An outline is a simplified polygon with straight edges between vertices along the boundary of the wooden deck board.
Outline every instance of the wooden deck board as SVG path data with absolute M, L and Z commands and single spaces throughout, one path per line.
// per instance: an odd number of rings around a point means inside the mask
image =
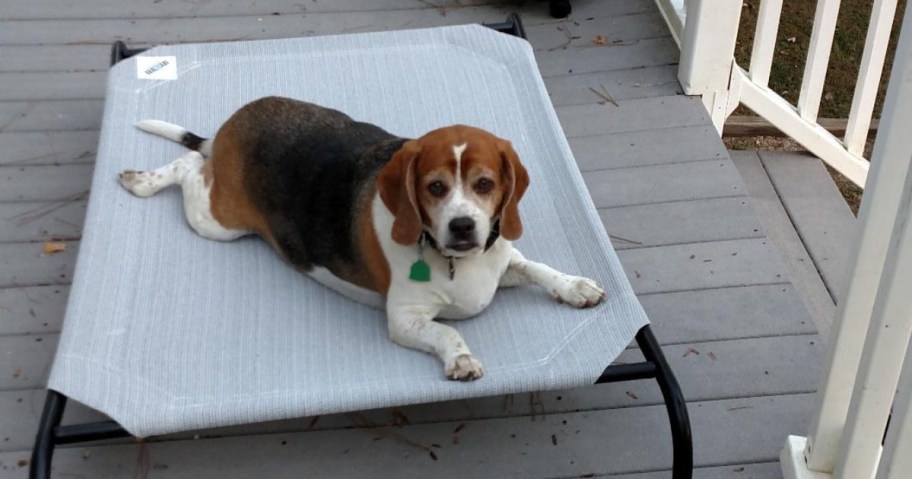
M 69 285 L 57 286 L 52 286 L 14 287 L 0 289 L 0 337 L 7 335 L 39 334 L 59 333 L 69 291 Z
M 182 0 L 160 0 L 156 2 L 124 2 L 117 0 L 97 0 L 88 5 L 78 0 L 8 0 L 2 19 L 43 19 L 110 18 L 114 19 L 133 18 L 167 18 L 213 16 L 236 16 L 282 14 L 290 13 L 301 14 L 313 13 L 390 10 L 431 9 L 447 12 L 468 3 L 473 5 L 494 4 L 504 4 L 523 14 L 524 22 L 529 25 L 560 22 L 547 15 L 547 6 L 532 2 L 518 2 L 510 0 L 474 0 L 470 2 L 455 0 L 370 0 L 312 0 L 305 4 L 297 0 L 274 0 L 266 3 L 256 0 L 216 0 L 189 4 Z M 605 17 L 620 17 L 632 14 L 657 11 L 654 4 L 640 0 L 613 0 L 600 5 L 592 0 L 575 3 L 573 17 L 586 18 L 595 15 Z
M 96 19 L 26 20 L 8 21 L 0 36 L 0 44 L 12 45 L 110 44 L 114 39 L 133 44 L 155 45 L 163 41 L 170 43 L 204 42 L 214 40 L 250 40 L 336 34 L 460 24 L 500 21 L 512 10 L 507 6 L 491 5 L 453 9 L 444 16 L 439 9 L 423 8 L 404 10 L 390 10 L 274 15 L 256 15 L 158 19 L 154 18 L 122 19 Z M 659 21 L 658 12 L 652 11 L 618 18 L 604 17 L 540 25 L 530 24 L 527 30 L 529 39 L 537 49 L 550 52 L 569 51 L 578 46 L 593 50 L 639 51 L 624 48 L 641 43 L 648 44 L 650 39 L 669 39 L 669 33 Z M 605 37 L 604 45 L 594 42 L 596 35 Z
M 67 284 L 71 279 L 78 249 L 78 242 L 68 241 L 65 251 L 49 255 L 44 254 L 42 243 L 12 243 L 0 244 L 0 288 L 41 285 Z
M 636 248 L 711 241 L 722 239 L 736 239 L 759 238 L 765 236 L 747 198 L 743 197 L 724 198 L 619 207 L 600 210 L 600 215 L 616 250 Z
M 818 330 L 825 335 L 828 330 L 835 312 L 835 305 L 815 265 L 782 203 L 783 201 L 776 192 L 757 152 L 739 151 L 730 153 L 743 179 L 759 218 L 769 238 L 776 246 L 788 269 L 788 278 L 799 292 L 805 303 Z M 838 204 L 834 207 L 843 207 Z
M 0 30 L 0 169 L 0 262 L 0 353 L 0 396 L 0 476 L 24 477 L 18 460 L 26 457 L 45 393 L 41 389 L 57 340 L 84 213 L 84 202 L 70 199 L 88 188 L 100 124 L 110 41 L 120 38 L 139 46 L 162 43 L 284 37 L 500 20 L 509 10 L 521 13 L 553 103 L 609 233 L 689 399 L 696 443 L 697 477 L 778 477 L 777 455 L 785 434 L 800 432 L 809 419 L 822 352 L 817 316 L 807 312 L 805 281 L 791 282 L 797 256 L 774 247 L 766 234 L 782 235 L 788 216 L 781 204 L 772 209 L 769 178 L 757 204 L 755 182 L 744 183 L 720 142 L 700 101 L 683 96 L 676 80 L 677 51 L 652 0 L 577 1 L 571 20 L 549 19 L 544 3 L 481 1 L 464 8 L 449 0 L 298 1 L 213 0 L 208 2 L 99 0 L 88 4 L 71 0 L 7 0 Z M 392 409 L 323 417 L 311 428 L 311 418 L 203 432 L 220 439 L 190 440 L 195 432 L 172 436 L 150 446 L 148 468 L 163 477 L 293 477 L 332 470 L 348 477 L 373 476 L 379 469 L 393 476 L 564 477 L 594 473 L 641 479 L 668 477 L 670 446 L 658 389 L 647 381 L 597 387 L 395 408 L 414 423 L 398 429 L 344 429 L 354 424 L 389 423 Z M 122 477 L 137 472 L 138 445 L 61 448 L 54 459 L 58 471 L 94 477 Z M 71 238 L 65 253 L 41 257 L 43 240 Z M 99 418 L 99 414 L 77 405 L 66 415 L 69 422 Z M 435 462 L 426 451 L 402 443 L 402 436 L 426 446 L 440 443 Z M 62 204 L 58 209 L 21 224 L 22 214 Z M 637 360 L 639 353 L 633 346 L 619 360 Z M 452 444 L 453 429 L 463 422 L 459 445 Z M 605 91 L 617 106 L 589 89 Z M 597 34 L 606 38 L 604 47 L 592 42 Z
M 834 302 L 844 286 L 847 253 L 856 235 L 857 221 L 820 160 L 810 155 L 791 152 L 759 152 L 760 158 L 786 210 Z
M 671 463 L 665 408 L 659 405 L 551 415 L 534 421 L 527 417 L 489 419 L 480 424 L 468 420 L 404 426 L 400 428 L 352 429 L 154 443 L 60 449 L 55 456 L 56 467 L 72 474 L 87 474 L 93 477 L 121 477 L 135 472 L 140 447 L 148 448 L 149 467 L 170 477 L 283 477 L 318 476 L 330 470 L 342 477 L 374 477 L 378 470 L 395 477 L 502 477 L 505 473 L 522 477 L 562 477 L 587 474 L 626 473 L 667 469 Z M 775 461 L 783 437 L 810 414 L 814 396 L 800 394 L 690 403 L 694 429 L 696 466 L 706 466 Z M 0 464 L 14 471 L 23 452 L 0 453 Z M 454 431 L 462 424 L 458 444 L 453 444 Z M 356 414 L 351 418 L 356 425 L 364 419 Z M 436 461 L 428 452 L 434 449 Z
M 726 158 L 728 154 L 712 126 L 702 125 L 678 126 L 674 125 L 658 130 L 647 130 L 571 138 L 569 142 L 581 171 L 588 171 L 639 166 L 645 166 L 722 158 Z
M 99 131 L 95 130 L 87 131 L 49 132 L 14 133 L 0 133 L 0 166 L 50 165 L 67 164 L 90 164 L 94 163 L 98 141 Z
M 31 242 L 53 240 L 79 240 L 85 216 L 87 199 L 83 198 L 75 201 L 62 201 L 7 203 L 0 203 L 0 244 L 11 242 Z
M 101 123 L 101 119 L 104 105 L 102 100 L 94 99 L 81 99 L 77 100 L 49 101 L 40 100 L 26 101 L 0 102 L 0 132 L 50 132 L 64 130 L 99 130 Z
M 735 286 L 781 283 L 788 280 L 784 266 L 772 244 L 764 238 L 722 241 L 624 250 L 618 253 L 628 278 L 637 294 L 720 288 Z
M 728 158 L 671 164 L 585 172 L 583 176 L 593 200 L 598 208 L 610 208 L 626 206 L 721 198 L 745 195 L 744 187 L 732 162 Z
M 622 102 L 617 106 L 610 104 L 592 104 L 557 107 L 556 110 L 566 134 L 569 139 L 588 136 L 625 133 L 648 130 L 660 130 L 671 127 L 694 126 L 706 126 L 709 118 L 701 102 L 693 97 L 681 96 L 642 99 Z
M 595 102 L 600 103 L 614 101 L 618 102 L 628 100 L 681 94 L 682 90 L 676 76 L 676 65 L 662 65 L 633 69 L 605 71 L 545 78 L 545 82 L 554 106 L 566 106 L 586 104 Z
M 74 198 L 87 194 L 91 181 L 94 165 L 88 164 L 69 164 L 65 165 L 17 166 L 8 166 L 0 167 L 0 202 L 21 202 L 50 201 Z
M 679 344 L 666 347 L 666 354 L 680 381 L 687 401 L 704 401 L 764 395 L 798 394 L 813 391 L 818 375 L 823 349 L 816 334 Z M 386 424 L 395 412 L 406 417 L 411 424 L 538 415 L 550 415 L 575 412 L 662 404 L 662 395 L 653 381 L 637 381 L 592 387 L 456 401 L 360 412 L 373 423 Z M 41 389 L 34 389 L 42 381 L 40 366 L 47 361 L 45 352 L 53 353 L 53 346 L 40 350 L 32 345 L 35 337 L 42 337 L 51 346 L 57 341 L 54 335 L 41 336 L 21 336 L 0 338 L 0 350 L 18 348 L 26 359 L 32 359 L 37 368 L 19 364 L 21 378 L 0 383 L 0 412 L 9 418 L 4 434 L 9 440 L 0 443 L 0 452 L 26 449 L 33 438 L 44 398 Z M 193 433 L 208 437 L 214 437 L 308 430 L 326 430 L 344 428 L 350 425 L 345 414 L 320 417 L 313 427 L 309 426 L 311 419 L 249 425 Z M 84 407 L 76 407 L 70 421 L 98 420 L 104 417 Z M 621 355 L 617 362 L 633 362 L 642 360 L 640 353 L 632 348 Z M 706 387 L 707 378 L 732 377 L 730 381 L 709 381 L 710 387 Z M 815 367 L 795 369 L 796 364 L 811 364 Z M 160 439 L 169 440 L 188 436 L 179 434 Z M 770 355 L 771 350 L 783 353 Z

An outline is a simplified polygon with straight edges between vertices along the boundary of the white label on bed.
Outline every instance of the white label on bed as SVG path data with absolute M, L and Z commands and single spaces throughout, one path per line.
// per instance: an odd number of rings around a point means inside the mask
M 176 56 L 139 56 L 137 59 L 137 79 L 162 80 L 177 80 L 177 75 Z

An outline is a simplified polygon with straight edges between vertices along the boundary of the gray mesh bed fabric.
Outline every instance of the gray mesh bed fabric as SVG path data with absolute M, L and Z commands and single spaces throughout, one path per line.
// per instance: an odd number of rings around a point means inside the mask
M 527 42 L 477 25 L 285 40 L 158 47 L 114 66 L 109 75 L 104 119 L 84 233 L 61 338 L 48 387 L 109 415 L 135 436 L 435 401 L 591 385 L 648 321 L 627 280 L 574 161 Z M 225 244 L 198 237 L 185 222 L 178 187 L 144 200 L 133 197 L 117 183 L 117 173 L 125 168 L 152 169 L 186 152 L 181 146 L 137 130 L 133 124 L 142 119 L 163 119 L 209 137 L 239 106 L 266 95 L 284 95 L 338 109 L 357 119 L 374 123 L 397 135 L 413 137 L 455 122 L 479 126 L 513 142 L 533 181 L 520 206 L 526 232 L 515 245 L 528 257 L 569 273 L 591 277 L 605 286 L 610 298 L 596 309 L 578 310 L 554 302 L 544 291 L 532 286 L 502 290 L 480 317 L 453 323 L 485 366 L 485 378 L 471 383 L 448 382 L 436 357 L 395 345 L 388 337 L 384 313 L 343 297 L 290 268 L 262 241 L 252 237 Z M 145 79 L 147 67 L 137 70 L 137 62 L 148 56 L 169 57 L 174 80 Z

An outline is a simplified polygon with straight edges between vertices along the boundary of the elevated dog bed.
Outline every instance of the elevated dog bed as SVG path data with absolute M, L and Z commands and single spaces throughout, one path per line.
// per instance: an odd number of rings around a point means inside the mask
M 551 104 L 527 42 L 482 26 L 468 26 L 284 40 L 157 47 L 115 64 L 110 71 L 102 132 L 84 232 L 60 342 L 48 386 L 50 391 L 32 465 L 35 477 L 46 477 L 53 445 L 130 434 L 141 437 L 179 431 L 419 403 L 588 385 L 615 380 L 658 377 L 673 417 L 676 474 L 690 474 L 690 437 L 683 401 L 594 208 Z M 476 319 L 453 323 L 485 366 L 485 378 L 468 383 L 446 381 L 437 358 L 395 345 L 388 337 L 384 312 L 350 301 L 290 268 L 264 242 L 251 237 L 225 244 L 198 237 L 185 223 L 178 187 L 144 200 L 136 199 L 117 184 L 117 172 L 127 168 L 152 169 L 180 156 L 185 148 L 135 129 L 137 120 L 160 118 L 209 137 L 241 105 L 267 95 L 288 96 L 335 108 L 401 136 L 415 137 L 440 126 L 462 123 L 478 126 L 512 141 L 533 181 L 520 206 L 526 232 L 516 244 L 525 256 L 567 273 L 594 278 L 607 289 L 608 300 L 594 309 L 579 310 L 556 302 L 534 286 L 499 290 L 494 302 Z M 113 422 L 59 426 L 67 397 L 108 414 Z M 607 367 L 636 336 L 647 362 Z M 522 31 L 516 19 L 498 27 Z

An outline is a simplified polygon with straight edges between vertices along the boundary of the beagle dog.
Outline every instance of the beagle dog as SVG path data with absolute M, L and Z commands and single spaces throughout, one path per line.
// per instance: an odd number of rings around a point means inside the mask
M 482 365 L 455 329 L 434 319 L 464 319 L 478 314 L 489 304 L 498 288 L 533 283 L 543 286 L 556 300 L 581 308 L 597 305 L 606 295 L 593 280 L 564 274 L 542 264 L 528 260 L 510 243 L 523 233 L 518 204 L 529 184 L 529 177 L 510 143 L 483 130 L 461 125 L 439 128 L 417 139 L 399 138 L 374 125 L 353 120 L 342 112 L 287 98 L 266 97 L 243 106 L 222 125 L 213 140 L 204 139 L 176 125 L 154 120 L 140 121 L 138 128 L 180 143 L 192 150 L 161 168 L 150 171 L 122 171 L 119 182 L 137 197 L 148 197 L 169 186 L 181 185 L 187 222 L 200 236 L 226 242 L 250 234 L 259 235 L 294 267 L 352 299 L 369 304 L 384 298 L 390 337 L 398 344 L 437 355 L 443 363 L 447 379 L 472 380 L 483 377 Z

